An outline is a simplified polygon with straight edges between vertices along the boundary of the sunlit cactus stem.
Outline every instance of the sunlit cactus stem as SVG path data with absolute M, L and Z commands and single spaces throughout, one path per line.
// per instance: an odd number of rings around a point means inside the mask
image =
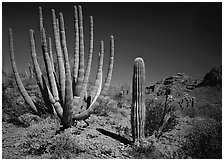
M 132 86 L 133 86 L 132 98 L 131 115 L 132 135 L 133 141 L 138 147 L 145 138 L 145 134 L 144 132 L 146 116 L 145 111 L 146 113 L 145 104 L 145 66 L 144 62 L 142 58 L 139 57 L 135 59 L 134 63 L 133 82 Z

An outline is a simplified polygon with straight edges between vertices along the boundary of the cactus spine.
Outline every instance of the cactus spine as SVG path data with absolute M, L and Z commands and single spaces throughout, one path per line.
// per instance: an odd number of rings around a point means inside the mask
M 83 19 L 81 6 L 78 6 L 78 12 L 76 5 L 74 8 L 75 39 L 74 62 L 72 72 L 69 61 L 69 52 L 67 47 L 65 31 L 64 18 L 62 13 L 59 14 L 59 19 L 56 18 L 55 10 L 52 9 L 52 22 L 54 38 L 54 42 L 58 65 L 58 73 L 55 72 L 54 67 L 53 55 L 51 38 L 47 38 L 45 31 L 42 8 L 39 6 L 39 26 L 42 49 L 47 76 L 48 81 L 45 80 L 39 65 L 37 58 L 34 35 L 34 31 L 30 29 L 30 39 L 31 55 L 38 86 L 41 92 L 44 102 L 50 113 L 58 115 L 61 120 L 62 125 L 66 128 L 72 126 L 76 120 L 84 120 L 88 118 L 100 102 L 104 100 L 111 81 L 114 58 L 114 37 L 111 35 L 110 47 L 109 65 L 107 75 L 105 78 L 105 82 L 103 87 L 103 64 L 104 44 L 101 40 L 98 69 L 95 82 L 94 89 L 90 96 L 86 96 L 89 77 L 90 73 L 93 50 L 93 16 L 90 17 L 90 40 L 88 60 L 85 71 L 84 62 L 84 42 Z M 10 53 L 13 70 L 19 90 L 25 100 L 36 113 L 40 113 L 36 107 L 35 104 L 25 89 L 19 76 L 16 65 L 14 51 L 12 35 L 12 29 L 9 29 L 9 35 Z
M 145 136 L 144 132 L 146 115 L 145 112 L 146 112 L 145 109 L 145 66 L 144 62 L 142 58 L 139 57 L 135 59 L 134 63 L 133 82 L 132 86 L 133 86 L 132 98 L 131 117 L 132 132 L 133 142 L 137 145 L 139 146 L 142 141 L 144 140 Z

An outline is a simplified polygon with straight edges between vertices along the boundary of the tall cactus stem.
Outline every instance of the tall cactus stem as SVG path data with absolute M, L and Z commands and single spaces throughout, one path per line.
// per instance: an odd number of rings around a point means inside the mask
M 100 76 L 100 70 L 102 70 L 103 62 L 104 47 L 104 45 L 103 41 L 101 41 L 100 48 L 99 58 L 98 63 L 99 61 L 98 68 L 96 78 L 95 84 L 92 91 L 90 95 L 92 100 L 94 100 L 97 93 L 97 90 L 99 86 L 99 84 L 100 78 L 99 80 Z
M 48 41 L 49 49 L 49 53 L 51 61 L 53 71 L 55 72 L 54 61 L 53 53 L 52 44 L 51 38 L 49 36 Z
M 132 133 L 133 141 L 138 147 L 144 139 L 145 137 L 144 131 L 145 123 L 145 116 L 146 118 L 145 109 L 145 67 L 144 62 L 142 58 L 139 57 L 135 59 L 134 63 L 133 82 L 132 104 L 131 111 L 131 119 Z
M 53 28 L 54 38 L 56 49 L 57 60 L 58 64 L 59 76 L 60 95 L 59 95 L 61 99 L 60 100 L 62 101 L 60 101 L 62 105 L 64 104 L 65 100 L 65 70 L 63 56 L 61 46 L 60 39 L 60 35 L 58 29 L 59 31 L 58 27 L 59 28 L 57 24 L 57 20 L 56 18 L 55 11 L 56 10 L 52 9 L 52 22 Z
M 12 29 L 10 27 L 9 32 L 9 43 L 10 55 L 12 66 L 12 67 L 14 74 L 16 82 L 16 83 L 21 94 L 25 101 L 31 108 L 35 113 L 38 113 L 38 111 L 34 103 L 30 97 L 25 89 L 25 87 L 23 85 L 19 75 L 15 60 L 14 50 L 13 37 Z
M 74 58 L 73 74 L 73 81 L 75 85 L 77 82 L 78 73 L 79 61 L 79 32 L 78 19 L 78 15 L 77 8 L 78 7 L 74 6 L 74 22 L 75 38 L 75 43 Z
M 65 83 L 65 103 L 71 100 L 73 96 L 72 90 L 72 86 L 71 73 L 69 61 L 68 52 L 66 41 L 65 29 L 64 24 L 64 20 L 63 15 L 64 14 L 60 13 L 60 27 L 61 39 L 62 49 L 64 57 L 65 67 L 65 74 L 66 78 Z
M 87 89 L 89 77 L 90 73 L 92 60 L 93 46 L 93 18 L 94 17 L 90 16 L 90 41 L 89 52 L 87 64 L 86 68 L 85 75 L 83 83 L 82 88 L 80 95 L 80 99 L 84 99 L 83 98 L 85 95 L 87 91 L 86 91 Z
M 112 76 L 113 67 L 114 57 L 114 50 L 115 52 L 114 45 L 114 37 L 115 36 L 111 35 L 110 40 L 110 53 L 109 64 L 106 79 L 105 77 L 105 81 L 104 86 L 101 92 L 101 95 L 106 95 L 107 91 L 109 88 L 110 83 Z
M 47 48 L 47 42 L 46 37 L 45 30 L 43 27 L 42 31 L 42 35 L 43 41 L 42 39 L 43 44 L 42 45 L 44 60 L 46 69 L 49 82 L 50 86 L 50 88 L 54 97 L 55 100 L 58 101 L 59 101 L 59 97 L 57 87 L 56 80 L 55 82 L 54 75 L 52 66 L 52 62 L 51 62 L 49 54 Z
M 41 33 L 44 26 L 43 23 L 43 16 L 42 7 L 39 6 L 38 9 L 39 7 L 39 29 L 40 33 Z M 42 42 L 42 34 L 40 34 L 40 38 Z
M 32 30 L 30 30 L 30 40 L 31 56 L 33 63 L 34 69 L 34 73 L 35 71 L 37 83 L 39 87 L 41 93 L 45 104 L 49 112 L 55 114 L 59 112 L 60 114 L 60 110 L 58 110 L 58 109 L 62 108 L 57 106 L 57 110 L 55 112 L 55 109 L 51 106 L 54 105 L 56 101 L 55 100 L 48 87 L 47 86 L 42 74 L 39 64 L 38 65 L 36 50 L 34 36 L 34 31 Z
M 76 96 L 80 96 L 82 86 L 84 78 L 84 42 L 83 25 L 83 21 L 82 8 L 81 6 L 77 6 L 79 7 L 78 13 L 79 19 L 79 66 L 78 75 L 77 84 L 76 86 L 74 95 Z

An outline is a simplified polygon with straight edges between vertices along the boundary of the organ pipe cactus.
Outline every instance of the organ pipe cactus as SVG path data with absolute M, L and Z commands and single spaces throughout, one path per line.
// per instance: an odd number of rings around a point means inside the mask
M 66 128 L 71 126 L 78 120 L 86 120 L 99 104 L 100 102 L 104 100 L 108 89 L 109 88 L 112 75 L 114 58 L 114 37 L 110 36 L 110 51 L 108 71 L 106 76 L 104 86 L 103 83 L 103 67 L 104 44 L 101 40 L 98 67 L 94 86 L 91 94 L 87 97 L 87 89 L 91 66 L 93 50 L 93 16 L 90 17 L 90 38 L 89 53 L 86 68 L 86 70 L 84 64 L 84 38 L 82 10 L 82 6 L 74 7 L 74 28 L 75 32 L 74 34 L 75 40 L 73 69 L 71 69 L 68 52 L 64 22 L 63 14 L 59 13 L 59 19 L 56 17 L 55 10 L 52 9 L 52 22 L 54 38 L 51 42 L 51 38 L 47 38 L 45 31 L 43 17 L 42 8 L 39 6 L 39 27 L 42 49 L 43 55 L 47 76 L 47 81 L 43 75 L 37 60 L 36 46 L 34 36 L 34 31 L 30 29 L 30 39 L 31 55 L 38 86 L 41 92 L 45 105 L 50 113 L 57 115 L 61 120 L 62 125 Z M 25 89 L 19 76 L 15 60 L 12 29 L 10 27 L 9 32 L 9 44 L 11 61 L 13 70 L 18 88 L 25 101 L 32 109 L 35 113 L 39 114 L 40 112 L 31 98 Z M 58 72 L 56 73 L 54 65 L 52 46 L 53 42 L 55 45 L 55 50 L 58 66 Z
M 143 140 L 144 142 L 145 136 L 144 132 L 146 116 L 145 111 L 146 113 L 145 100 L 145 66 L 144 62 L 142 58 L 136 58 L 134 62 L 133 82 L 132 84 L 133 88 L 132 97 L 131 116 L 132 135 L 133 141 L 136 145 L 140 145 Z

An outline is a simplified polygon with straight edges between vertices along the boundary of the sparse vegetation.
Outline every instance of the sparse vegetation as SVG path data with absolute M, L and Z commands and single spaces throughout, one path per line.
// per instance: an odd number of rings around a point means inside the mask
M 222 137 L 221 108 L 221 90 L 220 86 L 203 86 L 195 88 L 188 93 L 190 96 L 195 97 L 195 107 L 188 106 L 184 103 L 181 109 L 178 103 L 182 97 L 177 97 L 167 102 L 168 107 L 172 109 L 172 117 L 165 125 L 159 138 L 155 137 L 163 115 L 166 95 L 157 96 L 152 93 L 147 95 L 146 104 L 146 120 L 145 131 L 146 143 L 139 147 L 131 145 L 130 142 L 125 141 L 125 139 L 131 141 L 132 139 L 130 120 L 130 114 L 131 110 L 130 105 L 127 100 L 132 95 L 121 97 L 116 94 L 120 92 L 113 92 L 113 95 L 109 95 L 107 100 L 101 104 L 87 121 L 90 124 L 87 128 L 85 122 L 80 122 L 75 127 L 69 128 L 63 132 L 60 132 L 60 121 L 55 117 L 50 117 L 44 114 L 40 117 L 36 115 L 33 115 L 21 97 L 16 87 L 15 81 L 10 75 L 4 74 L 4 79 L 11 84 L 5 88 L 3 104 L 3 154 L 3 158 L 43 158 L 47 159 L 54 158 L 145 158 L 168 158 L 172 159 L 177 158 L 192 158 L 196 159 L 201 158 L 221 158 L 222 154 L 222 148 L 221 141 Z M 30 92 L 35 96 L 32 98 L 40 102 L 40 106 L 44 107 L 43 100 L 38 95 L 40 94 L 34 82 L 25 84 L 25 88 L 30 88 Z M 118 106 L 118 102 L 123 102 L 122 107 Z M 105 132 L 99 129 L 103 129 Z
M 95 84 L 88 83 L 92 53 L 93 29 L 93 19 L 90 17 L 90 52 L 86 70 L 84 74 L 83 38 L 82 17 L 82 10 L 80 5 L 79 10 L 75 7 L 76 61 L 73 74 L 71 74 L 65 41 L 63 15 L 60 13 L 59 24 L 53 9 L 52 12 L 55 41 L 59 66 L 54 61 L 52 55 L 48 55 L 47 42 L 43 22 L 42 8 L 39 8 L 39 13 L 41 40 L 44 56 L 43 61 L 48 69 L 42 73 L 39 68 L 35 51 L 34 31 L 30 30 L 30 35 L 33 66 L 29 65 L 29 75 L 18 74 L 14 58 L 14 52 L 11 28 L 9 32 L 11 59 L 14 73 L 2 73 L 2 155 L 3 159 L 93 159 L 97 158 L 108 159 L 222 159 L 222 153 L 222 78 L 221 67 L 216 67 L 206 74 L 202 81 L 180 72 L 164 79 L 150 87 L 145 87 L 145 67 L 143 58 L 135 58 L 132 87 L 132 93 L 129 87 L 116 88 L 110 87 L 110 81 L 113 68 L 114 50 L 114 39 L 111 35 L 109 65 L 104 87 L 102 83 L 102 68 L 104 48 L 103 42 L 101 42 L 97 75 Z M 49 47 L 51 47 L 51 39 L 49 39 Z M 65 59 L 60 60 L 63 54 Z M 52 54 L 51 48 L 48 54 Z M 77 59 L 78 54 L 81 58 Z M 33 69 L 35 74 L 33 77 Z

